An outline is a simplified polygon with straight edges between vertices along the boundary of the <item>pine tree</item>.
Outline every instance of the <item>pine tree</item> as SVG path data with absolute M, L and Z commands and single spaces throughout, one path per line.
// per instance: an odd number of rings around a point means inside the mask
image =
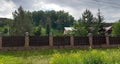
M 40 36 L 41 34 L 41 30 L 42 32 L 41 27 L 42 26 L 38 26 L 35 31 L 34 33 L 36 36 Z
M 94 19 L 93 14 L 91 13 L 92 12 L 86 9 L 84 13 L 82 15 L 82 23 L 84 23 L 86 30 L 87 28 L 88 33 L 92 33 L 92 30 L 89 28 L 95 28 L 93 27 Z
M 105 32 L 104 28 L 103 30 L 104 24 L 103 22 L 104 18 L 101 14 L 100 9 L 98 9 L 97 19 L 98 23 L 97 21 L 96 31 L 97 30 L 99 35 L 106 35 L 104 34 Z
M 24 11 L 22 7 L 20 6 L 18 9 L 18 11 L 13 12 L 14 21 L 13 22 L 12 29 L 13 33 L 12 31 L 13 35 L 23 35 L 26 33 L 24 32 L 28 32 L 31 33 L 32 31 L 33 25 L 32 24 L 32 20 L 30 14 L 31 16 L 30 12 L 28 12 Z
M 51 30 L 51 22 L 50 24 L 51 20 L 48 16 L 46 22 L 47 22 L 46 27 L 46 35 L 48 35 L 49 37 Z

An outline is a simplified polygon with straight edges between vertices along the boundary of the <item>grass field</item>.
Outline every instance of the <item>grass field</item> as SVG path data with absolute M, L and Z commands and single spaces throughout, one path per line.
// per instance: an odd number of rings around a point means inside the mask
M 0 64 L 120 64 L 120 50 L 119 48 L 109 49 L 81 49 L 75 48 L 77 49 L 53 49 L 37 50 L 32 50 L 16 51 L 0 51 Z

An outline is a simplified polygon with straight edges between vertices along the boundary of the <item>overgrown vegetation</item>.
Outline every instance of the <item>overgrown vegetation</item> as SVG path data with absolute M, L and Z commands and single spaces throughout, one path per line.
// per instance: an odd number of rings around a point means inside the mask
M 17 11 L 16 10 L 13 14 L 14 19 L 11 26 L 10 26 L 12 31 L 11 34 L 12 35 L 24 35 L 26 31 L 27 33 L 28 31 L 31 35 L 32 33 L 33 27 L 31 14 L 32 13 L 24 11 L 22 7 L 20 6 Z
M 120 50 L 116 50 L 118 49 L 114 50 L 116 49 L 112 50 L 106 49 L 108 50 L 86 50 L 88 51 L 84 50 L 82 51 L 80 50 L 76 52 L 66 53 L 63 54 L 59 53 L 54 54 L 50 61 L 50 64 L 119 64 L 120 62 L 120 58 L 119 60 L 120 54 Z
M 30 12 L 29 11 L 25 11 L 22 7 L 21 5 L 14 13 L 13 11 L 13 19 L 2 19 L 1 17 L 0 22 L 0 32 L 2 32 L 2 35 L 23 35 L 26 33 L 24 32 L 29 32 L 30 35 L 35 35 L 39 36 L 44 35 L 44 36 L 52 34 L 56 36 L 63 36 L 64 31 L 64 27 L 74 27 L 75 29 L 75 31 L 74 29 L 72 33 L 74 35 L 81 36 L 85 36 L 89 34 L 87 33 L 91 33 L 96 36 L 97 35 L 105 35 L 105 30 L 104 32 L 103 27 L 107 26 L 111 26 L 113 24 L 111 23 L 104 23 L 104 18 L 101 13 L 100 10 L 98 10 L 97 17 L 93 16 L 93 15 L 90 10 L 87 10 L 87 9 L 83 12 L 82 17 L 77 20 L 73 19 L 75 18 L 67 12 L 63 11 L 53 11 L 55 10 L 45 11 L 42 10 Z M 71 34 L 67 34 L 67 35 L 71 35 Z
M 73 33 L 74 35 L 81 36 L 86 36 L 89 34 L 87 33 L 92 33 L 94 35 L 102 35 L 102 31 L 98 31 L 103 28 L 104 24 L 103 25 L 104 18 L 101 14 L 100 10 L 98 10 L 97 17 L 94 17 L 90 10 L 88 10 L 86 9 L 83 13 L 81 18 L 76 22 L 74 24 L 75 31 L 74 29 Z M 105 33 L 104 31 L 103 33 Z
M 120 19 L 119 21 L 113 24 L 112 35 L 115 36 L 120 36 Z
M 120 50 L 119 48 L 111 49 L 80 49 L 77 48 L 73 49 L 51 49 L 37 50 L 33 50 L 17 51 L 0 51 L 0 64 L 120 64 Z

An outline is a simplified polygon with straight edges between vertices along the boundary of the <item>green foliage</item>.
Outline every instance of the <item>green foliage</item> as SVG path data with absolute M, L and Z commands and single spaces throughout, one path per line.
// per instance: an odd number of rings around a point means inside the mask
M 53 36 L 63 36 L 63 31 L 54 29 L 51 29 L 51 32 Z
M 100 35 L 104 33 L 101 31 L 100 32 L 101 28 L 103 28 L 103 23 L 102 25 L 103 21 L 103 16 L 99 15 L 101 14 L 99 9 L 98 12 L 97 18 L 92 16 L 94 15 L 91 13 L 92 12 L 86 9 L 82 15 L 82 18 L 79 19 L 77 23 L 76 21 L 74 25 L 75 30 L 73 31 L 75 35 L 81 36 L 85 36 L 89 33 L 92 33 L 94 35 Z
M 119 60 L 120 54 L 119 56 L 120 52 L 119 50 L 82 50 L 84 51 L 80 51 L 68 53 L 62 53 L 64 54 L 59 53 L 59 52 L 54 54 L 52 58 L 50 60 L 50 64 L 119 64 L 120 62 L 120 58 Z
M 113 23 L 112 31 L 112 35 L 115 36 L 120 36 L 120 19 L 119 21 L 114 24 Z
M 95 28 L 96 26 L 94 33 L 95 31 L 97 35 L 105 35 L 105 30 L 103 28 L 105 24 L 104 22 L 103 24 L 104 18 L 101 14 L 100 9 L 98 9 L 97 20 L 96 19 L 96 24 Z
M 25 32 L 29 32 L 32 36 L 34 33 L 38 35 L 39 32 L 37 31 L 40 31 L 40 29 L 35 29 L 35 31 L 32 29 L 36 27 L 37 25 L 37 28 L 40 24 L 41 27 L 46 29 L 45 31 L 43 28 L 43 32 L 41 28 L 41 33 L 41 35 L 45 35 L 47 34 L 48 36 L 49 28 L 47 28 L 48 24 L 50 27 L 50 29 L 54 29 L 54 35 L 62 35 L 64 27 L 70 27 L 74 25 L 72 24 L 76 21 L 73 16 L 68 13 L 69 12 L 61 11 L 53 11 L 55 10 L 45 11 L 42 10 L 30 12 L 24 11 L 22 7 L 19 7 L 17 11 L 13 12 L 13 16 L 14 18 L 13 20 L 4 18 L 0 18 L 0 31 L 4 34 L 6 34 L 6 28 L 4 30 L 4 27 L 8 27 L 7 30 L 8 28 L 8 36 L 10 32 L 10 35 L 24 35 Z M 101 14 L 100 10 L 98 10 L 98 12 L 97 17 L 94 17 L 90 10 L 87 10 L 87 9 L 83 12 L 82 16 L 83 17 L 78 20 L 78 21 L 82 21 L 83 26 L 78 26 L 79 24 L 78 25 L 74 24 L 75 25 L 77 25 L 73 27 L 77 28 L 76 27 L 81 27 L 76 29 L 77 30 L 71 33 L 74 33 L 76 35 L 85 36 L 86 34 L 91 32 L 94 35 L 100 35 L 104 33 L 104 31 L 101 31 L 101 29 L 104 25 L 103 24 L 104 17 Z M 107 23 L 106 23 L 105 26 L 112 25 Z M 91 31 L 90 27 L 94 28 Z M 58 33 L 55 33 L 56 32 Z
M 40 25 L 45 28 L 48 23 L 48 16 L 50 20 L 49 21 L 49 22 L 51 26 L 51 28 L 59 30 L 63 30 L 64 27 L 68 27 L 73 25 L 74 19 L 71 15 L 66 12 L 62 11 L 53 11 L 55 10 L 47 11 L 43 11 L 42 10 L 38 11 L 30 12 L 32 13 L 32 17 L 33 21 L 34 22 L 36 26 Z
M 77 54 L 71 54 L 70 52 L 69 56 L 67 53 L 63 54 L 57 53 L 55 54 L 54 54 L 50 61 L 50 64 L 81 64 L 82 62 L 80 58 L 80 54 L 76 53 Z M 56 59 L 55 60 L 55 58 L 56 58 Z
M 42 34 L 40 35 L 45 36 L 46 34 L 46 29 L 42 27 L 41 31 L 43 32 L 41 32 Z
M 51 56 L 48 56 L 54 52 L 51 50 L 28 50 L 30 51 L 25 50 L 23 51 L 0 51 L 0 64 L 48 64 L 48 58 Z
M 0 51 L 0 64 L 120 64 L 120 50 L 119 48 L 113 49 L 85 49 L 74 48 L 70 49 L 49 49 L 33 50 L 26 50 L 16 51 L 18 50 L 14 51 Z
M 24 32 L 29 32 L 31 34 L 32 33 L 32 29 L 33 27 L 32 22 L 31 13 L 29 12 L 24 11 L 22 7 L 20 6 L 18 9 L 18 11 L 15 11 L 13 14 L 14 19 L 13 23 L 12 27 L 11 25 L 12 32 L 13 30 L 12 35 L 23 35 L 26 33 Z
M 94 19 L 93 15 L 90 10 L 87 10 L 87 9 L 83 12 L 82 17 L 82 19 L 84 23 L 85 23 L 87 27 L 91 27 L 93 24 L 94 20 L 92 19 Z
M 50 35 L 50 30 L 51 32 L 50 27 L 50 25 L 47 25 L 46 28 L 46 35 L 50 36 L 48 35 Z
M 39 27 L 35 27 L 34 34 L 34 35 L 39 36 L 43 33 L 41 33 L 42 29 L 41 26 L 37 26 Z
M 76 36 L 87 36 L 88 33 L 85 26 L 83 22 L 79 21 L 75 23 L 74 22 L 74 26 L 73 35 Z
M 10 27 L 12 23 L 13 20 L 5 18 L 0 18 L 0 31 L 2 34 L 3 35 L 9 35 L 10 31 Z

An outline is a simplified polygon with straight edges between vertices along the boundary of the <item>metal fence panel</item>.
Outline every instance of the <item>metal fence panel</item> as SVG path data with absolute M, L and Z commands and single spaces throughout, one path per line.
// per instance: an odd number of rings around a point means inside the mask
M 94 36 L 93 39 L 93 45 L 99 45 L 106 44 L 106 40 L 105 36 Z
M 84 45 L 89 45 L 89 38 L 87 37 L 81 37 L 77 36 L 75 37 L 74 38 L 74 44 L 75 46 Z
M 2 39 L 2 46 L 5 47 L 19 47 L 24 46 L 25 42 L 25 37 L 23 36 L 3 36 Z
M 120 44 L 120 37 L 109 37 L 109 43 L 112 44 Z
M 55 36 L 57 37 L 53 37 L 53 45 L 57 46 L 61 46 L 70 45 L 70 37 L 68 36 Z
M 29 39 L 29 45 L 32 46 L 49 46 L 49 37 L 47 36 L 30 36 Z

